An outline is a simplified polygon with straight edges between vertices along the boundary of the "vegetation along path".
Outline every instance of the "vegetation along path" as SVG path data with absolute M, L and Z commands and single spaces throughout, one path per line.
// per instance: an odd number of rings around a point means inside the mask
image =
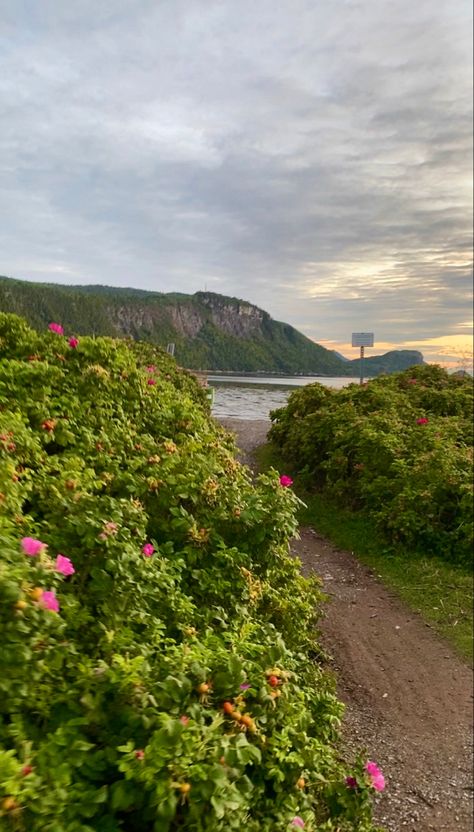
M 330 599 L 321 626 L 323 641 L 338 677 L 339 697 L 347 704 L 344 735 L 348 750 L 366 748 L 385 773 L 388 784 L 376 810 L 377 821 L 390 832 L 442 832 L 466 832 L 472 830 L 472 676 L 470 670 L 418 615 L 410 610 L 350 553 L 336 548 L 311 528 L 301 528 L 299 540 L 294 541 L 294 551 L 301 559 L 305 573 L 317 572 Z M 236 434 L 242 461 L 252 466 L 252 452 L 265 441 L 269 421 L 223 420 L 224 426 Z

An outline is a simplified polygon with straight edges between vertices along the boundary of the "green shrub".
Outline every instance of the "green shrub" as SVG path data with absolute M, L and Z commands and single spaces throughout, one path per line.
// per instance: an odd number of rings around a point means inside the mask
M 356 508 L 369 511 L 389 540 L 456 560 L 468 560 L 472 550 L 472 445 L 473 379 L 451 376 L 439 366 L 417 366 L 401 373 L 375 379 L 363 386 L 353 384 L 339 391 L 332 391 L 316 383 L 291 394 L 287 407 L 274 412 L 270 437 L 280 448 L 295 469 L 304 473 L 308 482 Z
M 195 381 L 161 351 L 146 345 L 85 337 L 71 344 L 59 333 L 36 334 L 15 316 L 0 315 L 0 613 L 2 673 L 0 684 L 0 829 L 16 832 L 164 832 L 170 830 L 274 832 L 291 829 L 292 817 L 301 816 L 308 830 L 371 830 L 371 781 L 360 759 L 352 770 L 359 787 L 348 788 L 336 745 L 342 709 L 331 681 L 311 656 L 319 654 L 314 631 L 321 595 L 318 583 L 301 578 L 297 563 L 288 556 L 288 539 L 295 533 L 297 499 L 274 472 L 252 482 L 248 470 L 235 461 L 233 441 L 210 419 L 207 399 Z

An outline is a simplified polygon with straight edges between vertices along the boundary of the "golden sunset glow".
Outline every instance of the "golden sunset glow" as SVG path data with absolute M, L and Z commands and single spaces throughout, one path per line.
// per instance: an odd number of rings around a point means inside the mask
M 473 338 L 463 334 L 450 334 L 431 339 L 407 341 L 394 343 L 387 341 L 378 341 L 375 333 L 374 347 L 365 349 L 366 356 L 379 354 L 393 350 L 408 349 L 418 350 L 422 352 L 425 360 L 429 363 L 437 363 L 449 369 L 460 368 L 470 370 L 473 364 Z M 329 349 L 335 350 L 350 359 L 357 358 L 360 350 L 351 346 L 351 340 L 342 342 L 327 340 L 320 340 L 321 345 Z M 472 323 L 463 323 L 458 326 L 472 327 Z

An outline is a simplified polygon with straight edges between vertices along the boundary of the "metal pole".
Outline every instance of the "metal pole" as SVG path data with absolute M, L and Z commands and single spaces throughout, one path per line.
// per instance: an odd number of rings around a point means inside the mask
M 364 377 L 363 368 L 364 350 L 364 346 L 360 346 L 360 385 L 364 384 L 363 383 L 363 375 Z

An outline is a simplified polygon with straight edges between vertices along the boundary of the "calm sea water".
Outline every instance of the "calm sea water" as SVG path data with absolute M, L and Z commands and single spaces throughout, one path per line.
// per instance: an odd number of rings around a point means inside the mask
M 270 411 L 285 406 L 288 397 L 294 388 L 303 386 L 316 382 L 339 389 L 351 383 L 357 383 L 357 379 L 351 378 L 321 378 L 297 376 L 293 377 L 234 376 L 208 375 L 208 384 L 214 388 L 214 401 L 212 411 L 215 418 L 235 418 L 252 420 L 257 419 L 268 419 Z

